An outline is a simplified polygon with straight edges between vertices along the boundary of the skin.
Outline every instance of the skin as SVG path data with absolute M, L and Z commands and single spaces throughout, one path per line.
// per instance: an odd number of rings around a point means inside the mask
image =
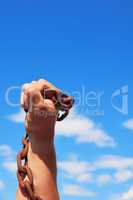
M 30 135 L 30 139 L 28 155 L 28 164 L 32 171 L 34 179 L 35 194 L 40 197 L 44 200 L 59 200 L 59 196 L 57 187 L 56 176 L 57 174 L 56 157 L 54 145 L 54 137 L 56 118 L 57 116 L 55 107 L 52 101 L 47 99 L 44 99 L 41 93 L 44 88 L 50 88 L 54 89 L 58 94 L 59 90 L 50 83 L 44 80 L 38 80 L 40 81 L 35 81 L 28 84 L 24 85 L 21 97 L 21 104 L 24 109 L 29 111 L 25 120 L 25 126 L 26 130 Z M 28 200 L 21 191 L 19 187 L 18 188 L 16 196 L 16 200 Z

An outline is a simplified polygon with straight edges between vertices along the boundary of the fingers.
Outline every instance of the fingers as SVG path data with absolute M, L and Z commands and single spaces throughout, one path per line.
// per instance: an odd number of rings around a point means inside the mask
M 24 94 L 24 108 L 30 112 L 33 112 L 31 111 L 35 108 L 37 108 L 41 103 L 42 105 L 44 100 L 39 90 L 33 89 L 35 88 L 31 88 L 27 90 Z
M 42 95 L 43 90 L 45 89 L 49 89 L 49 88 L 54 90 L 58 92 L 59 90 L 50 83 L 47 81 L 43 79 L 41 79 L 37 81 L 32 81 L 31 83 L 27 83 L 22 86 L 21 99 L 20 98 L 21 104 L 21 105 L 25 110 L 26 111 L 30 109 L 28 108 L 33 109 L 33 107 L 40 105 L 42 106 L 44 103 L 44 99 Z M 50 106 L 50 102 L 49 100 L 49 104 Z
M 61 91 L 57 88 L 51 83 L 46 80 L 40 79 L 37 83 L 40 90 L 49 89 L 55 90 L 57 93 Z

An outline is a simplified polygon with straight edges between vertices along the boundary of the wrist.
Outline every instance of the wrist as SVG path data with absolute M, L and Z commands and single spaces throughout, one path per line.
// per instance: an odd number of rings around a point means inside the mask
M 44 140 L 34 141 L 33 139 L 31 140 L 30 140 L 29 144 L 29 148 L 28 155 L 32 155 L 35 154 L 42 157 L 43 156 L 50 156 L 54 154 L 55 150 L 53 138 L 52 140 L 48 140 L 42 141 Z

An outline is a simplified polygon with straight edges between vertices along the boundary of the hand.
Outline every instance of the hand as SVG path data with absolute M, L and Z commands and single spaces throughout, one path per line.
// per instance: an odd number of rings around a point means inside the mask
M 21 104 L 25 111 L 28 111 L 26 116 L 25 125 L 27 132 L 36 133 L 41 133 L 46 129 L 46 125 L 47 125 L 47 129 L 54 126 L 56 121 L 57 113 L 57 109 L 56 111 L 55 105 L 52 100 L 48 99 L 45 99 L 43 96 L 45 88 L 46 89 L 51 89 L 57 93 L 57 94 L 61 91 L 47 81 L 42 79 L 37 81 L 32 81 L 31 83 L 25 84 L 23 86 L 21 97 Z

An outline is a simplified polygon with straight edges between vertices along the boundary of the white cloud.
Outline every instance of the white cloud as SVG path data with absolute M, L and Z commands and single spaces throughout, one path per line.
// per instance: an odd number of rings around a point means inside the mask
M 113 138 L 106 133 L 103 129 L 98 127 L 93 121 L 86 117 L 73 110 L 69 116 L 64 121 L 60 123 L 60 122 L 57 123 L 56 128 L 57 135 L 61 135 L 67 137 L 75 137 L 76 141 L 79 143 L 95 143 L 97 146 L 102 147 L 112 147 L 116 146 L 116 144 Z
M 112 176 L 108 174 L 101 174 L 103 175 L 99 175 L 97 178 L 97 181 L 96 182 L 100 185 L 102 186 L 108 183 L 112 182 Z
M 5 185 L 3 181 L 1 179 L 0 182 L 0 190 L 3 190 L 5 187 Z
M 12 172 L 16 172 L 16 167 L 17 169 L 16 163 L 17 162 L 13 160 L 16 158 L 16 154 L 10 146 L 6 144 L 2 144 L 4 145 L 0 145 L 0 157 L 4 158 L 3 159 L 2 163 L 1 161 L 1 166 L 5 169 Z
M 66 195 L 70 196 L 85 197 L 89 197 L 90 198 L 95 196 L 97 194 L 95 192 L 88 190 L 79 186 L 79 185 L 70 184 L 68 185 L 64 185 L 63 189 L 63 193 Z
M 123 126 L 126 128 L 133 130 L 133 119 L 129 119 L 129 120 L 123 123 Z
M 6 169 L 11 172 L 16 172 L 17 168 L 17 165 L 15 161 L 6 161 L 2 163 L 2 166 Z
M 128 189 L 129 190 L 123 193 L 118 195 L 113 195 L 115 196 L 110 199 L 113 200 L 133 200 L 133 186 L 132 186 Z
M 129 168 L 133 169 L 133 157 L 125 157 L 114 155 L 106 155 L 99 157 L 91 166 L 91 170 L 102 169 L 113 169 L 118 170 L 127 169 L 131 169 Z
M 103 155 L 105 156 L 101 156 L 94 161 L 90 162 L 89 161 L 79 160 L 78 157 L 73 159 L 72 158 L 70 159 L 58 162 L 58 168 L 65 174 L 67 178 L 71 178 L 76 181 L 82 183 L 80 182 L 89 183 L 87 182 L 95 183 L 100 185 L 104 185 L 106 183 L 121 183 L 126 182 L 131 179 L 133 179 L 133 157 L 125 157 L 114 155 Z M 108 173 L 104 174 L 99 174 L 99 170 L 108 170 Z
M 121 200 L 133 200 L 133 186 L 129 188 L 129 190 L 121 195 Z
M 4 159 L 8 160 L 12 160 L 14 158 L 15 154 L 15 153 L 9 145 L 5 144 L 1 145 L 0 146 L 0 157 L 4 157 Z
M 80 182 L 89 183 L 93 181 L 92 174 L 90 173 L 84 173 L 77 176 L 77 181 Z
M 58 167 L 62 170 L 70 174 L 71 175 L 78 175 L 83 173 L 87 171 L 88 171 L 88 162 L 82 161 L 76 160 L 78 161 L 74 160 L 68 160 L 64 161 L 58 162 Z
M 58 167 L 61 171 L 65 173 L 65 177 L 68 178 L 76 180 L 78 182 L 82 182 L 87 183 L 92 182 L 93 178 L 91 173 L 90 173 L 88 169 L 89 163 L 86 161 L 81 161 L 77 159 L 79 158 L 74 157 L 74 158 L 70 156 L 70 159 L 69 160 L 59 161 L 58 163 Z
M 12 121 L 18 123 L 23 123 L 25 118 L 25 111 L 24 113 L 23 109 L 19 109 L 21 110 L 17 113 L 15 113 L 13 114 L 8 116 L 7 118 Z
M 100 128 L 91 120 L 83 115 L 80 114 L 74 110 L 73 110 L 65 120 L 61 122 L 57 122 L 56 127 L 57 136 L 72 137 L 73 137 L 76 139 L 77 143 L 95 143 L 97 146 L 102 147 L 112 147 L 116 146 L 116 144 L 113 138 L 101 128 Z M 24 122 L 25 115 L 24 111 L 20 110 L 20 112 L 15 114 L 13 114 L 10 116 L 8 116 L 8 119 L 15 122 Z
M 119 182 L 125 182 L 131 179 L 133 179 L 133 171 L 129 170 L 121 170 L 117 172 L 114 176 L 116 181 Z

